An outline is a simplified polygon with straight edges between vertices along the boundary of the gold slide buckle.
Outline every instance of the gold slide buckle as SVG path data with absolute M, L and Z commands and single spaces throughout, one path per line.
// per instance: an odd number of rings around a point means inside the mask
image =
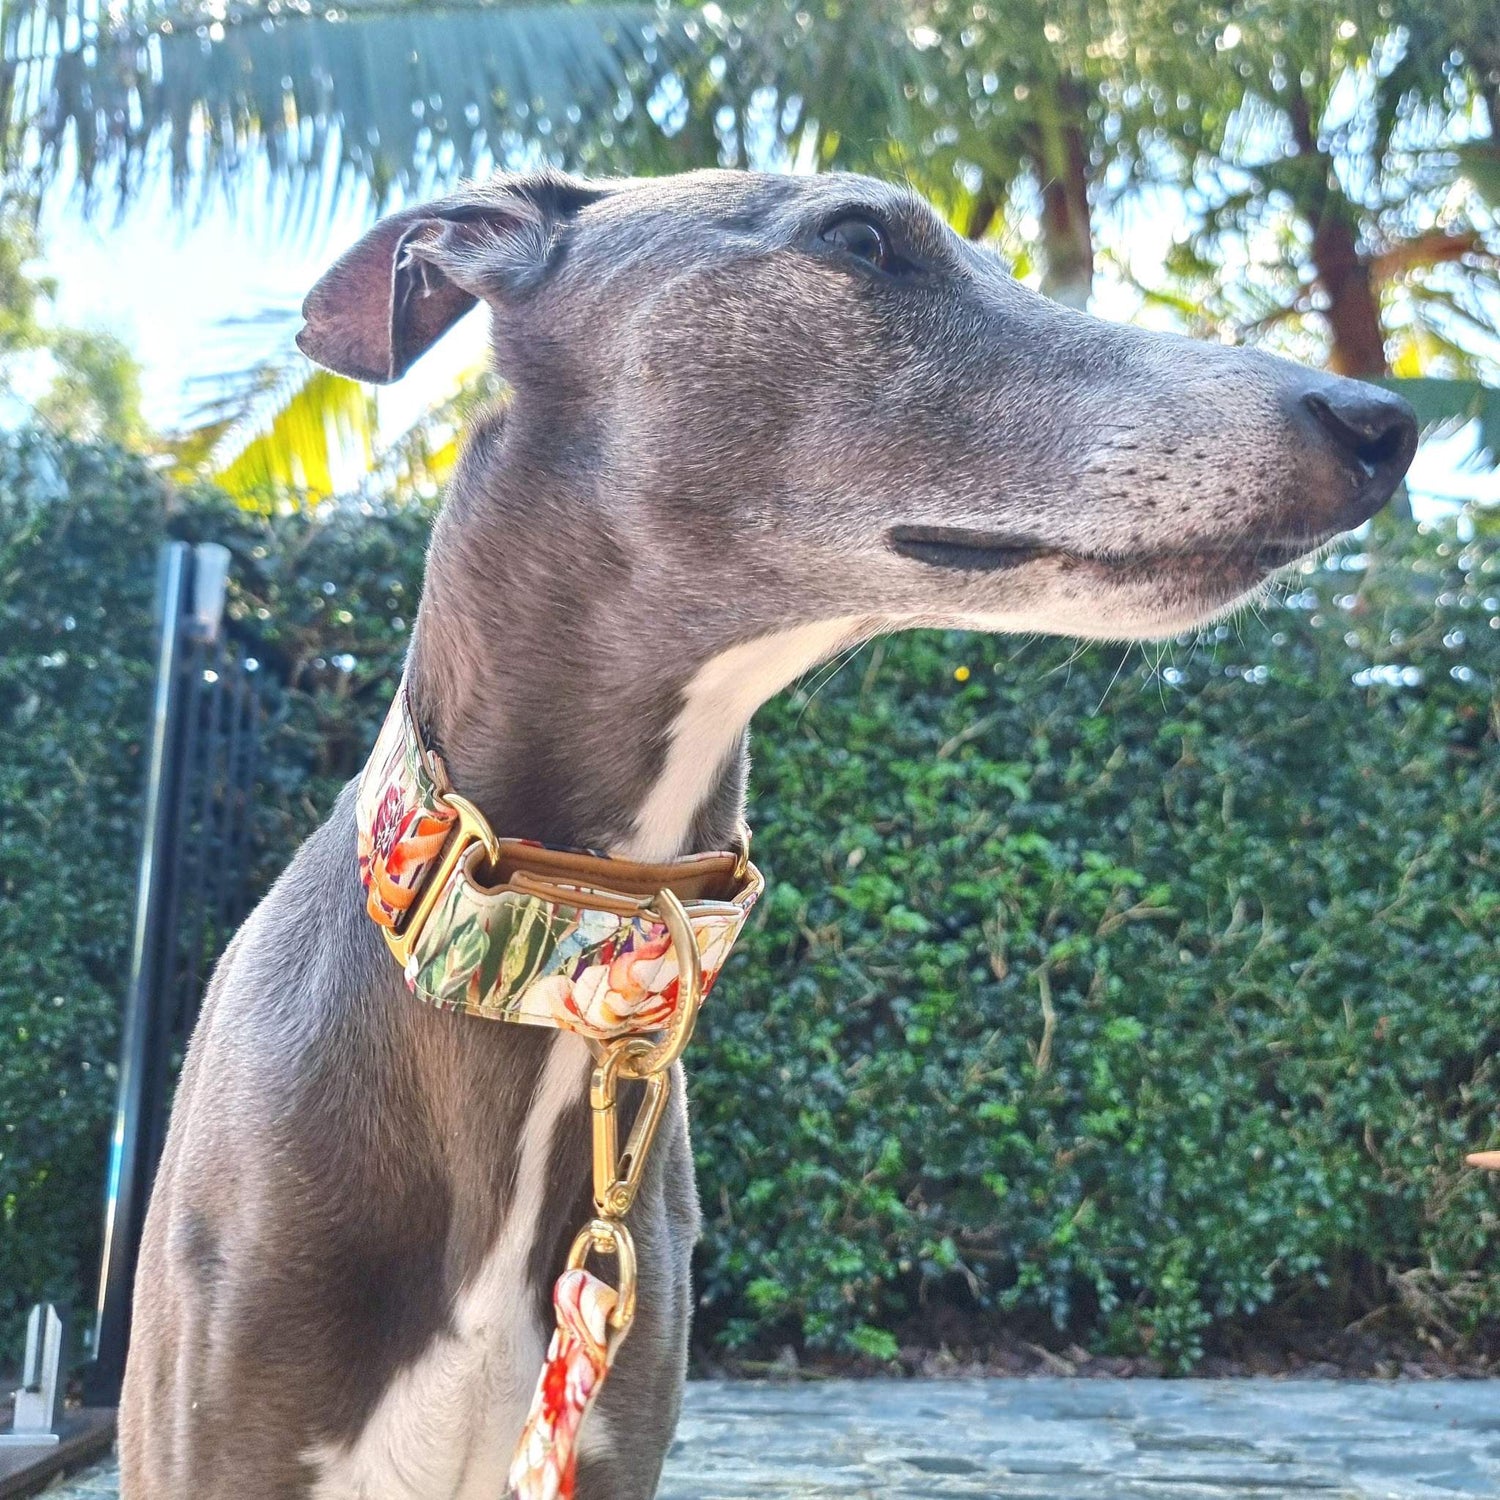
M 457 813 L 457 821 L 440 855 L 436 866 L 427 876 L 417 903 L 408 913 L 398 929 L 382 928 L 388 947 L 404 970 L 418 944 L 425 927 L 462 859 L 475 844 L 483 844 L 491 866 L 497 864 L 500 857 L 499 841 L 484 816 L 468 799 L 453 793 L 441 794 L 440 800 Z

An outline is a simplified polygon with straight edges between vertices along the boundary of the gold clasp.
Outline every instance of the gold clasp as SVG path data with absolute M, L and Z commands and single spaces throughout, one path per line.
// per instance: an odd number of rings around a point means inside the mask
M 404 969 L 414 950 L 425 927 L 459 863 L 475 844 L 482 844 L 491 865 L 498 863 L 500 856 L 499 841 L 482 813 L 466 798 L 451 792 L 440 795 L 440 799 L 457 813 L 457 820 L 441 853 L 436 867 L 425 879 L 420 898 L 397 930 L 386 928 L 382 931 L 390 950 Z
M 610 1360 L 633 1320 L 638 1289 L 634 1244 L 623 1219 L 635 1202 L 650 1153 L 670 1099 L 672 1067 L 690 1040 L 702 998 L 701 957 L 687 912 L 674 892 L 663 889 L 650 905 L 665 922 L 678 963 L 678 1002 L 664 1037 L 654 1043 L 638 1037 L 617 1040 L 601 1047 L 589 1084 L 593 1127 L 593 1188 L 596 1217 L 580 1231 L 568 1253 L 568 1269 L 581 1269 L 590 1252 L 615 1254 L 619 1269 L 617 1300 L 611 1316 Z M 619 1151 L 618 1088 L 621 1077 L 644 1081 L 645 1091 L 623 1153 Z
M 620 1074 L 632 1055 L 649 1054 L 653 1048 L 643 1041 L 636 1039 L 611 1047 L 595 1067 L 591 1078 L 590 1102 L 593 1113 L 593 1166 L 594 1200 L 597 1213 L 602 1217 L 621 1218 L 631 1209 L 643 1177 L 645 1165 L 662 1120 L 670 1093 L 671 1070 L 650 1074 L 645 1080 L 645 1095 L 636 1114 L 623 1155 L 619 1152 L 617 1091 Z

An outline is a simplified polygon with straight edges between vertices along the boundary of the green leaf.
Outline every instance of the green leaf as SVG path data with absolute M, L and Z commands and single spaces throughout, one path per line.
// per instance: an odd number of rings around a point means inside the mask
M 893 1363 L 899 1355 L 899 1344 L 894 1335 L 886 1330 L 860 1323 L 847 1336 L 847 1342 L 855 1350 L 874 1360 L 884 1363 Z
M 1500 389 L 1477 381 L 1426 377 L 1392 377 L 1379 382 L 1407 399 L 1415 411 L 1424 434 L 1448 434 L 1475 420 L 1479 425 L 1478 462 L 1500 463 Z

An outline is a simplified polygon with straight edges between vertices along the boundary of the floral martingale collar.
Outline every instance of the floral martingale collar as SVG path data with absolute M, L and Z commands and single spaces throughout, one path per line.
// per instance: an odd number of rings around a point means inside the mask
M 635 1314 L 635 1253 L 626 1220 L 671 1089 L 672 1067 L 690 1039 L 696 1015 L 764 885 L 748 854 L 748 830 L 742 850 L 647 864 L 497 837 L 477 808 L 453 791 L 441 759 L 425 746 L 403 679 L 361 779 L 357 807 L 359 867 L 368 907 L 416 995 L 437 1007 L 478 1017 L 559 1028 L 588 1038 L 597 1056 L 591 1084 L 595 1218 L 578 1233 L 553 1293 L 557 1325 L 509 1476 L 515 1500 L 566 1500 L 573 1495 L 577 1431 Z M 618 1144 L 617 1085 L 621 1077 L 643 1080 L 647 1088 L 623 1153 Z M 613 1287 L 585 1268 L 590 1255 L 615 1258 L 618 1285 Z
M 443 762 L 424 746 L 402 682 L 361 780 L 357 808 L 360 871 L 370 917 L 382 927 L 414 993 L 434 1005 L 492 1019 L 559 1027 L 598 1041 L 657 1030 L 670 1022 L 678 998 L 678 959 L 664 918 L 652 906 L 660 891 L 671 889 L 683 904 L 698 947 L 705 991 L 712 985 L 764 884 L 743 853 L 700 854 L 662 864 L 646 864 L 542 846 L 532 841 L 496 838 L 475 808 L 451 789 Z

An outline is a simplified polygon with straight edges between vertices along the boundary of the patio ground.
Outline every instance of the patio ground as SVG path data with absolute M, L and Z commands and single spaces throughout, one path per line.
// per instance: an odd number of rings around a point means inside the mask
M 1370 1382 L 1271 1380 L 1216 1381 L 1039 1380 L 836 1380 L 802 1383 L 693 1382 L 659 1500 L 823 1500 L 951 1500 L 980 1496 L 1001 1500 L 1220 1500 L 1429 1500 L 1500 1495 L 1500 1381 Z M 116 1500 L 117 1486 L 109 1464 L 48 1492 L 48 1500 Z

